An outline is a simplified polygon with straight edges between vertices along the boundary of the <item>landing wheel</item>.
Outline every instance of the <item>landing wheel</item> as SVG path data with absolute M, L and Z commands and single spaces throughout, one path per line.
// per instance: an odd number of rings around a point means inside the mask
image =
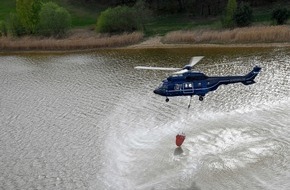
M 199 96 L 199 100 L 202 101 L 203 101 L 204 97 L 203 96 Z
M 169 102 L 169 98 L 165 98 L 167 99 L 164 101 Z

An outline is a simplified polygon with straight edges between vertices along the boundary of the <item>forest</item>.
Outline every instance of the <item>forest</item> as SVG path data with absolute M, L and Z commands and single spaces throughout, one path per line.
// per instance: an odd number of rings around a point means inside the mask
M 228 0 L 201 0 L 203 1 L 197 0 L 144 0 L 149 9 L 157 13 L 161 14 L 165 14 L 172 13 L 170 14 L 179 13 L 191 13 L 197 16 L 215 16 L 220 14 L 223 12 Z M 135 4 L 137 0 L 67 0 L 68 3 L 75 4 L 91 5 L 96 4 L 94 5 L 113 6 L 123 5 L 132 6 Z M 280 3 L 287 2 L 287 0 L 237 0 L 238 4 L 243 2 L 248 3 L 253 7 L 257 7 L 271 5 L 274 3 Z
M 235 25 L 229 22 L 234 19 L 236 9 L 240 7 L 240 13 L 236 26 L 248 26 L 256 22 L 271 22 L 273 12 L 276 7 L 284 7 L 290 3 L 286 0 L 234 0 L 234 5 L 230 8 L 227 7 L 231 0 L 133 0 L 15 0 L 15 2 L 7 0 L 0 1 L 0 34 L 4 36 L 7 32 L 15 36 L 19 36 L 29 34 L 39 34 L 47 36 L 51 35 L 56 36 L 64 35 L 69 28 L 85 27 L 89 27 L 97 31 L 110 32 L 130 32 L 136 30 L 142 31 L 147 35 L 159 34 L 163 35 L 173 30 L 188 29 L 203 27 L 214 29 L 227 28 L 231 28 Z M 98 30 L 98 22 L 108 25 L 116 25 L 112 29 Z M 289 12 L 285 9 L 287 13 L 281 16 L 281 11 L 276 14 L 279 17 L 287 16 L 280 23 L 284 24 L 285 20 L 290 16 Z M 125 25 L 134 24 L 133 26 L 119 26 L 124 21 Z M 229 9 L 233 9 L 234 12 L 227 16 Z M 110 23 L 115 17 L 118 23 Z M 144 3 L 137 8 L 138 2 Z M 229 17 L 227 21 L 222 17 Z M 101 15 L 102 21 L 98 21 Z M 119 7 L 117 12 L 115 7 Z M 55 31 L 50 31 L 53 27 Z M 117 15 L 118 10 L 121 14 Z M 54 19 L 52 15 L 56 15 Z
M 290 34 L 288 19 L 290 15 L 290 2 L 286 0 L 197 0 L 14 0 L 0 0 L 0 33 L 1 49 L 72 49 L 122 46 L 139 42 L 148 37 L 162 36 L 162 43 L 250 43 L 288 42 Z

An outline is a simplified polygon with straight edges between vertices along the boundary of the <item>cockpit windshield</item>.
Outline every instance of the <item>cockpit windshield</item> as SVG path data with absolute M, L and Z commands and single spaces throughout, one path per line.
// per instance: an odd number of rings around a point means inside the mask
M 167 89 L 167 82 L 163 82 L 157 87 L 160 89 Z

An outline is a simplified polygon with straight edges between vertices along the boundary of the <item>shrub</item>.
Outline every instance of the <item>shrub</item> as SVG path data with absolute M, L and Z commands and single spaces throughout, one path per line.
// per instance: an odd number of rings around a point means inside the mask
M 101 13 L 97 21 L 96 29 L 98 32 L 105 33 L 115 33 L 126 32 L 130 32 L 134 31 L 138 29 L 138 20 L 137 13 L 134 8 L 131 8 L 127 6 L 118 6 L 114 8 L 109 8 Z
M 36 28 L 38 24 L 39 20 L 39 14 L 41 7 L 41 0 L 17 0 L 16 3 L 16 11 L 19 19 L 22 25 L 25 29 L 25 32 L 28 34 L 32 34 L 36 33 Z
M 287 26 L 259 26 L 255 27 L 247 27 L 230 30 L 229 29 L 225 30 L 218 31 L 214 30 L 196 31 L 176 31 L 168 33 L 163 39 L 163 42 L 168 43 L 219 43 L 223 44 L 230 43 L 265 43 L 272 42 L 270 43 L 277 42 L 288 42 L 290 38 L 290 28 Z
M 0 21 L 0 37 L 3 36 L 7 36 L 7 30 L 6 23 L 4 21 Z
M 275 9 L 272 13 L 272 19 L 275 20 L 278 25 L 282 25 L 285 24 L 285 23 L 287 20 L 289 16 L 288 10 L 285 8 L 277 8 L 279 9 Z
M 63 8 L 52 2 L 44 3 L 39 14 L 39 21 L 38 30 L 40 35 L 49 36 L 63 36 L 67 32 L 71 25 L 71 17 L 67 10 Z
M 252 23 L 253 17 L 252 11 L 253 12 L 249 4 L 243 3 L 241 3 L 238 7 L 235 13 L 234 18 L 235 22 L 238 27 L 243 27 L 248 26 Z
M 234 27 L 234 15 L 236 11 L 237 7 L 237 3 L 236 0 L 228 0 L 227 7 L 226 5 L 225 15 L 222 19 L 222 23 L 223 27 L 227 28 L 231 28 Z
M 8 18 L 7 21 L 7 28 L 8 32 L 10 35 L 18 37 L 24 35 L 26 32 L 24 27 L 21 23 L 19 18 L 17 14 L 13 13 L 11 13 Z
M 147 8 L 144 0 L 137 0 L 137 1 L 134 6 L 133 8 L 134 8 L 136 12 L 135 19 L 137 19 L 138 29 L 142 29 L 144 31 L 146 30 L 145 25 L 145 23 L 149 21 L 151 19 L 152 15 L 152 11 L 151 11 Z

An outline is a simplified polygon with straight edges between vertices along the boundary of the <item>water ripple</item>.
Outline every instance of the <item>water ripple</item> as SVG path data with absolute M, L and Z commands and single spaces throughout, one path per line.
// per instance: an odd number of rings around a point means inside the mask
M 1 188 L 11 189 L 161 189 L 289 189 L 290 164 L 289 162 L 290 148 L 289 112 L 290 76 L 289 54 L 287 49 L 242 50 L 235 54 L 221 49 L 185 49 L 181 50 L 169 49 L 167 50 L 101 50 L 94 53 L 54 55 L 14 55 L 0 57 L 0 118 L 1 125 L 0 132 L 0 174 Z M 152 91 L 168 74 L 164 72 L 135 71 L 133 66 L 142 65 L 176 67 L 186 63 L 192 55 L 207 55 L 197 67 L 208 75 L 244 74 L 250 71 L 254 65 L 261 65 L 262 71 L 256 79 L 256 84 L 249 86 L 239 84 L 222 86 L 217 91 L 207 94 L 203 102 L 198 101 L 197 97 L 193 97 L 192 106 L 188 111 L 187 106 L 189 99 L 185 97 L 173 97 L 168 104 L 163 97 L 154 95 Z M 187 136 L 182 148 L 175 149 L 175 135 L 183 130 Z

